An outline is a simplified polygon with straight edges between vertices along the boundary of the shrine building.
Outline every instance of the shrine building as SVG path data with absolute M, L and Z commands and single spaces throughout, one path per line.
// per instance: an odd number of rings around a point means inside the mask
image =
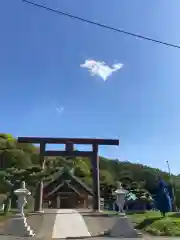
M 51 202 L 51 207 L 54 208 L 92 208 L 92 202 L 93 192 L 84 182 L 74 175 L 72 171 L 68 171 L 64 169 L 62 169 L 57 173 L 53 176 L 53 180 L 48 182 L 44 184 L 43 193 L 43 207 L 48 207 L 48 203 Z

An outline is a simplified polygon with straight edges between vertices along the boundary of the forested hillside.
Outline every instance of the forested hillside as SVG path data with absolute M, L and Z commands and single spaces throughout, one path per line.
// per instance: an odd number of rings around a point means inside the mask
M 117 160 L 113 160 L 100 157 L 100 171 L 101 193 L 103 196 L 108 195 L 108 192 L 112 192 L 112 189 L 116 187 L 116 182 L 120 180 L 127 189 L 137 189 L 151 193 L 153 193 L 156 187 L 156 181 L 159 176 L 163 178 L 164 180 L 169 181 L 169 177 L 168 173 L 160 171 L 159 169 L 152 168 L 139 164 L 135 164 L 128 162 L 122 162 Z M 31 175 L 31 180 L 32 180 L 34 176 L 34 181 L 30 181 L 28 183 L 33 182 L 32 186 L 35 186 L 34 183 L 38 179 L 36 175 L 38 166 L 38 155 L 39 149 L 31 144 L 21 144 L 17 142 L 15 138 L 9 134 L 0 134 L 0 147 L 1 179 L 8 175 L 13 179 L 13 175 L 16 175 L 16 179 L 17 178 L 24 175 L 29 180 L 28 176 Z M 51 172 L 65 166 L 68 168 L 73 170 L 75 175 L 85 181 L 87 185 L 91 186 L 92 182 L 92 178 L 91 165 L 89 159 L 84 158 L 68 159 L 61 157 L 50 157 L 46 159 L 46 166 L 45 171 L 47 171 L 49 176 Z M 173 182 L 175 186 L 176 192 L 176 201 L 178 206 L 180 206 L 180 176 L 172 176 Z M 0 191 L 6 191 L 4 186 L 2 183 Z M 46 180 L 46 177 L 43 178 Z

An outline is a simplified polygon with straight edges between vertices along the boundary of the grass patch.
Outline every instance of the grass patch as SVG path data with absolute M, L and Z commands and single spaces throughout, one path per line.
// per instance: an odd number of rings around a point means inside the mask
M 117 215 L 117 212 L 115 211 L 104 210 L 103 213 L 110 215 Z
M 135 228 L 143 232 L 146 232 L 155 236 L 171 236 L 175 237 L 180 236 L 180 213 L 168 213 L 166 217 L 162 218 L 160 212 L 152 211 L 148 211 L 146 212 L 132 212 L 126 213 L 130 219 L 131 219 L 135 226 Z M 113 211 L 104 211 L 105 214 L 112 215 L 117 215 L 117 212 Z
M 3 213 L 5 212 L 0 212 L 0 222 L 4 222 L 5 221 L 12 216 L 20 212 L 16 209 L 11 209 L 11 211 L 6 214 Z M 27 217 L 28 214 L 28 210 L 24 209 L 26 210 L 24 212 Z
M 170 213 L 164 218 L 162 218 L 160 213 L 158 212 L 148 211 L 150 212 L 140 213 L 134 213 L 128 214 L 131 219 L 135 225 L 135 228 L 145 232 L 147 232 L 153 235 L 160 236 L 180 236 L 180 215 L 177 213 Z

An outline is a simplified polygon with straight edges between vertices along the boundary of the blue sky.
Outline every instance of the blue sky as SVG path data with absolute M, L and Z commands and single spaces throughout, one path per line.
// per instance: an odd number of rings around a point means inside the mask
M 180 97 L 179 90 L 180 86 L 179 75 L 180 50 L 167 47 L 103 29 L 35 8 L 18 0 L 0 0 L 0 27 L 1 31 L 0 44 L 0 81 L 1 85 L 0 118 L 1 132 L 11 133 L 15 136 L 83 137 L 120 138 L 120 147 L 102 147 L 100 153 L 105 156 L 138 162 L 163 169 L 167 169 L 165 161 L 169 159 L 172 171 L 176 173 L 180 173 Z M 153 0 L 149 1 L 139 0 L 97 0 L 86 1 L 82 0 L 37 0 L 38 3 L 67 12 L 132 32 L 171 42 L 175 44 L 180 44 L 180 35 L 177 24 L 180 20 L 179 10 L 180 6 L 179 0 Z M 113 74 L 105 82 L 99 76 L 91 76 L 87 69 L 79 67 L 88 59 L 105 62 L 110 66 L 117 62 L 123 63 L 123 68 Z M 64 110 L 60 114 L 55 108 L 61 109 L 63 106 Z

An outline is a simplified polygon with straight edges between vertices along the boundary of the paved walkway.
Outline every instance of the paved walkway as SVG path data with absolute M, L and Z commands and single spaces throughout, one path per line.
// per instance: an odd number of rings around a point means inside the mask
M 57 211 L 57 212 L 54 225 L 52 234 L 52 238 L 66 238 L 70 237 L 74 238 L 83 237 L 89 237 L 91 236 L 85 223 L 83 218 L 79 212 L 73 209 L 61 209 Z
M 36 238 L 41 238 L 50 239 L 54 238 L 58 239 L 71 238 L 85 237 L 90 237 L 91 235 L 89 232 L 84 220 L 82 216 L 79 212 L 74 209 L 58 209 L 60 210 L 54 209 L 46 209 L 44 215 L 43 224 L 42 222 L 41 230 L 37 233 Z

